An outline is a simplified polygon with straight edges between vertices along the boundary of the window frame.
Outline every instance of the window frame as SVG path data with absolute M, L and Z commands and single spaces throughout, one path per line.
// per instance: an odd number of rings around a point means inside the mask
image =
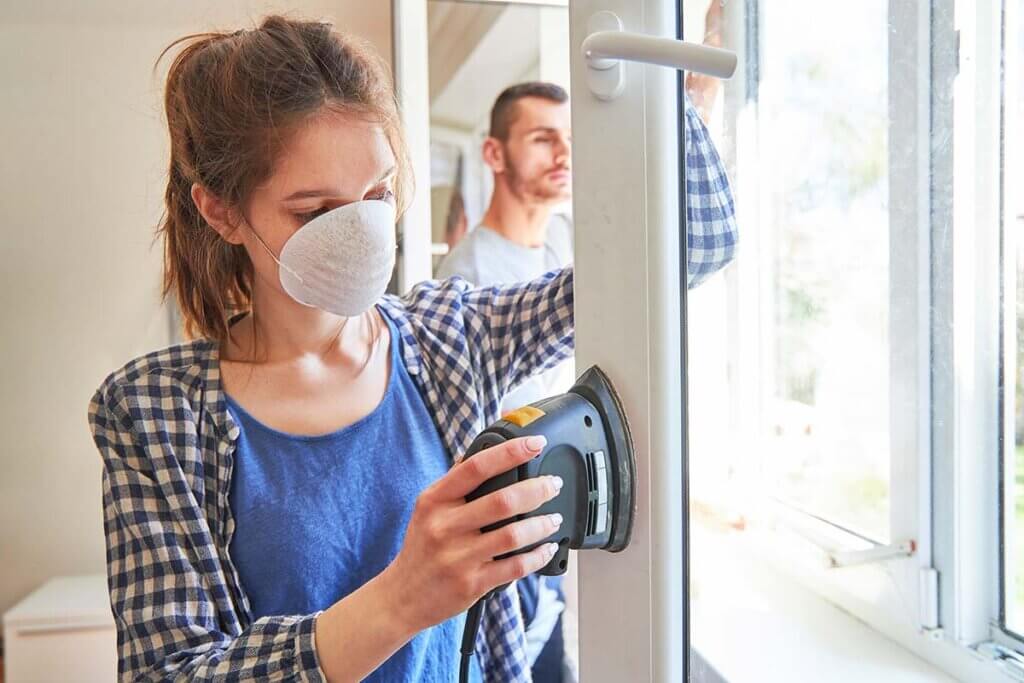
M 678 29 L 678 8 L 672 0 L 573 0 L 569 5 L 573 159 L 573 213 L 576 226 L 586 226 L 587 238 L 575 241 L 576 368 L 580 371 L 596 363 L 610 376 L 629 415 L 637 460 L 635 519 L 630 546 L 620 553 L 588 552 L 578 554 L 580 598 L 579 648 L 581 681 L 649 680 L 686 681 L 689 653 L 680 644 L 688 641 L 684 512 L 686 507 L 683 373 L 685 354 L 681 332 L 685 276 L 679 234 L 685 212 L 681 202 L 679 75 L 671 69 L 624 61 L 625 85 L 620 95 L 609 102 L 598 99 L 589 89 L 586 61 L 581 48 L 591 17 L 602 9 L 616 13 L 627 31 L 676 38 Z
M 1010 559 L 1007 553 L 1005 540 L 1014 521 L 1008 517 L 1015 504 L 1015 393 L 1017 377 L 1016 349 L 1021 340 L 1017 338 L 1016 262 L 1017 258 L 1016 230 L 1019 220 L 1012 202 L 1005 201 L 1011 190 L 1010 181 L 1021 176 L 1020 156 L 1005 154 L 1008 149 L 1020 149 L 1023 123 L 1016 118 L 1018 111 L 1007 111 L 1022 95 L 1021 85 L 1007 74 L 1024 75 L 1024 63 L 1008 39 L 1008 28 L 1019 26 L 1024 8 L 1019 0 L 1002 0 L 1000 33 L 1002 67 L 999 97 L 999 128 L 1003 136 L 1000 161 L 1001 173 L 998 184 L 1001 190 L 1000 231 L 1000 295 L 1002 304 L 999 323 L 1001 345 L 999 350 L 1000 366 L 999 384 L 1000 396 L 999 424 L 1000 456 L 998 492 L 999 508 L 999 535 L 1002 540 L 1000 557 L 996 560 L 998 568 L 998 616 L 992 627 L 992 640 L 996 644 L 1024 656 L 1024 632 L 1014 632 L 1007 622 L 1007 605 Z M 1016 668 L 1024 675 L 1024 663 L 1016 662 Z

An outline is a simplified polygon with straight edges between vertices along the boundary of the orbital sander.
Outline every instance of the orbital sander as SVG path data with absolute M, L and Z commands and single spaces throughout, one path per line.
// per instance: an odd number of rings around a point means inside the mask
M 529 517 L 558 513 L 563 516 L 563 524 L 555 533 L 539 542 L 494 559 L 500 559 L 529 551 L 545 543 L 555 542 L 559 547 L 550 561 L 536 573 L 552 576 L 566 573 L 569 549 L 597 549 L 618 552 L 628 547 L 633 524 L 636 469 L 634 450 L 628 422 L 610 379 L 596 365 L 584 372 L 567 393 L 541 400 L 508 413 L 479 434 L 466 453 L 467 458 L 487 448 L 515 438 L 540 435 L 548 440 L 544 450 L 530 461 L 485 482 L 465 498 L 471 501 L 518 482 L 541 476 L 553 475 L 561 477 L 564 483 L 558 495 L 532 512 L 504 520 L 482 530 L 489 531 Z M 502 586 L 485 595 L 469 610 L 462 642 L 460 680 L 465 683 L 485 600 Z

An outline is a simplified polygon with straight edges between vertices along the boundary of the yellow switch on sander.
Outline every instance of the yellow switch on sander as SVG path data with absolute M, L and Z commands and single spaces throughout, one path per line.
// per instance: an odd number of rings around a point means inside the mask
M 526 427 L 536 419 L 545 415 L 543 411 L 532 405 L 528 405 L 505 414 L 501 419 L 507 422 L 510 422 L 521 428 Z

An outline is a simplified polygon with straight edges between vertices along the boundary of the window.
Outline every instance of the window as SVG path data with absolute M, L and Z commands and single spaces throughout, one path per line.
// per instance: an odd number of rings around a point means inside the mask
M 739 213 L 742 246 L 735 266 L 690 294 L 687 301 L 691 642 L 698 656 L 728 680 L 749 680 L 759 669 L 743 661 L 736 624 L 756 623 L 768 611 L 798 620 L 801 603 L 779 604 L 783 591 L 762 579 L 767 567 L 850 614 L 958 679 L 997 680 L 996 668 L 978 669 L 977 655 L 1004 660 L 1024 646 L 1024 474 L 1017 492 L 1017 471 L 1024 471 L 1024 402 L 1017 330 L 1023 330 L 1024 260 L 1014 238 L 1021 228 L 1020 121 L 1021 0 L 991 3 L 931 2 L 808 3 L 785 0 L 683 1 L 685 39 L 715 41 L 741 54 L 741 74 L 716 89 L 690 77 L 689 98 L 703 111 L 730 170 Z M 1004 552 L 998 548 L 998 352 L 1000 223 L 1003 263 Z M 1000 558 L 1004 577 L 1004 638 L 993 632 Z

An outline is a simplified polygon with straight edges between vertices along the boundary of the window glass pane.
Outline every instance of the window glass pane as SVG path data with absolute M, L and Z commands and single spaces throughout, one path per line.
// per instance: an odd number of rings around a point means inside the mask
M 886 542 L 889 534 L 889 272 L 887 57 L 887 1 L 869 0 L 859 3 L 772 2 L 763 13 L 762 74 L 759 102 L 761 157 L 759 229 L 770 239 L 760 255 L 769 262 L 771 355 L 764 374 L 767 401 L 762 426 L 766 483 L 786 502 L 872 538 Z
M 908 281 L 917 257 L 904 245 L 928 230 L 904 216 L 920 197 L 890 195 L 892 159 L 918 158 L 918 141 L 929 132 L 897 129 L 907 117 L 893 117 L 890 93 L 890 62 L 903 19 L 887 0 L 852 3 L 810 3 L 799 0 L 731 2 L 687 0 L 681 3 L 685 39 L 734 49 L 741 55 L 737 76 L 724 82 L 687 74 L 686 94 L 704 118 L 729 171 L 737 207 L 740 242 L 737 261 L 689 293 L 686 315 L 690 517 L 689 522 L 691 680 L 760 680 L 766 667 L 782 668 L 792 680 L 814 680 L 821 675 L 802 654 L 837 646 L 807 624 L 839 624 L 812 595 L 804 570 L 820 572 L 831 550 L 859 551 L 908 539 L 892 537 L 893 472 L 898 456 L 916 469 L 917 452 L 895 454 L 891 443 L 914 442 L 918 414 L 892 416 L 896 392 L 915 382 L 917 368 L 897 367 L 890 359 L 929 352 L 890 330 L 916 327 L 915 320 L 893 318 L 893 311 L 916 311 L 918 291 L 897 291 L 893 281 Z M 916 609 L 891 598 L 905 588 L 886 577 L 858 584 L 857 598 L 869 601 L 901 623 L 918 619 Z M 770 633 L 774 661 L 743 655 L 752 639 L 761 642 Z M 862 581 L 864 572 L 843 569 L 829 577 L 852 584 Z M 913 68 L 893 61 L 901 74 Z

